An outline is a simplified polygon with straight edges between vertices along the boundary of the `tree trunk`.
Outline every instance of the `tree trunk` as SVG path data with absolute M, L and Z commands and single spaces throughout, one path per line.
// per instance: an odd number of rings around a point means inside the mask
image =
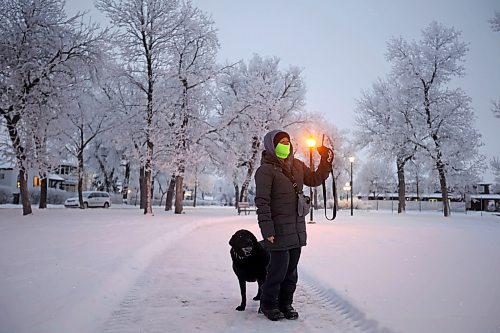
M 165 211 L 169 211 L 172 210 L 172 204 L 174 195 L 175 185 L 176 178 L 175 175 L 172 175 L 169 186 L 167 192 L 167 196 L 165 206 Z
M 251 173 L 253 170 L 250 166 L 247 170 L 247 176 L 246 176 L 241 188 L 239 200 L 237 201 L 244 202 L 248 201 L 248 186 L 250 181 Z M 249 175 L 250 173 L 250 177 Z
M 259 152 L 260 141 L 259 140 L 257 136 L 252 137 L 252 155 L 247 164 L 248 164 L 247 173 L 244 181 L 242 185 L 239 200 L 240 202 L 247 201 L 248 201 L 248 189 L 254 170 L 254 163 Z
M 78 161 L 78 192 L 80 208 L 82 209 L 86 208 L 84 207 L 83 196 L 82 192 L 83 190 L 83 175 L 84 171 L 83 150 L 83 144 L 82 147 L 78 153 L 77 157 Z
M 436 157 L 434 158 L 438 172 L 442 195 L 443 205 L 443 213 L 445 217 L 448 217 L 450 213 L 449 209 L 448 194 L 447 186 L 446 181 L 446 177 L 445 166 L 442 160 L 442 155 L 440 147 L 440 141 L 438 136 L 436 132 L 432 131 L 433 127 L 432 124 L 433 118 L 431 114 L 429 95 L 430 86 L 424 84 L 424 105 L 427 118 L 427 125 L 432 134 L 431 133 L 431 137 L 435 145 Z
M 146 192 L 145 175 L 145 171 L 144 166 L 141 166 L 139 171 L 140 173 L 139 177 L 140 195 L 140 209 L 144 209 L 146 205 Z
M 47 199 L 48 185 L 47 178 L 46 176 L 41 179 L 40 195 L 39 208 L 39 209 L 43 209 L 47 208 Z
M 176 176 L 175 185 L 175 209 L 174 213 L 177 214 L 181 214 L 183 210 L 183 199 L 184 195 L 183 190 L 183 177 L 181 176 Z
M 443 163 L 439 158 L 436 162 L 437 169 L 438 171 L 441 190 L 442 194 L 443 206 L 443 213 L 445 217 L 451 216 L 450 215 L 450 211 L 448 197 L 447 181 L 446 179 L 445 168 Z
M 197 187 L 198 183 L 196 179 L 195 184 L 194 191 L 193 206 L 194 207 L 196 207 L 197 199 Z
M 183 210 L 183 203 L 184 195 L 183 184 L 183 180 L 185 169 L 185 162 L 184 157 L 186 153 L 187 147 L 187 139 L 186 141 L 187 128 L 189 119 L 187 114 L 188 112 L 188 87 L 187 78 L 183 78 L 180 72 L 180 66 L 179 69 L 179 77 L 181 81 L 183 88 L 183 93 L 181 109 L 181 116 L 182 122 L 177 135 L 176 135 L 179 141 L 176 146 L 176 151 L 179 156 L 177 163 L 177 172 L 175 184 L 175 205 L 174 214 L 181 214 Z
M 115 184 L 117 183 L 114 180 L 114 173 L 115 169 L 113 168 L 109 174 L 106 179 L 106 191 L 110 193 L 114 193 L 116 188 Z
M 129 203 L 130 205 L 129 198 L 129 192 L 130 174 L 130 164 L 128 161 L 125 166 L 125 171 L 123 189 L 122 187 L 123 195 L 123 199 L 125 199 L 128 206 Z
M 235 180 L 233 184 L 234 185 L 235 195 L 235 201 L 234 205 L 237 210 L 238 206 L 239 191 L 239 187 Z
M 104 183 L 103 190 L 112 193 L 114 189 L 113 187 L 114 167 L 108 174 L 108 170 L 107 170 L 105 165 L 105 161 L 101 160 L 101 157 L 99 153 L 99 146 L 97 146 L 95 154 L 95 156 L 98 162 L 100 171 L 104 178 Z
M 149 171 L 145 171 L 145 181 L 144 179 L 145 185 L 145 194 L 146 192 L 144 207 L 144 214 L 149 214 L 149 215 L 153 214 L 152 209 L 152 193 L 151 170 L 147 170 Z
M 163 199 L 165 195 L 166 191 L 163 191 L 162 186 L 162 185 L 159 179 L 157 179 L 158 182 L 159 192 L 161 195 L 159 201 L 159 206 L 161 206 L 163 202 Z M 153 183 L 154 185 L 154 182 Z
M 406 206 L 405 191 L 405 176 L 404 174 L 405 160 L 399 157 L 397 159 L 397 166 L 398 188 L 398 213 L 404 213 L 405 211 Z
M 101 169 L 102 174 L 104 178 L 104 183 L 103 190 L 109 193 L 113 193 L 114 191 L 114 180 L 113 182 L 114 174 L 114 169 L 112 169 L 108 174 L 107 170 L 103 169 Z
M 146 193 L 145 200 L 144 214 L 153 215 L 152 206 L 152 193 L 153 189 L 152 184 L 152 164 L 153 148 L 153 144 L 150 140 L 147 143 L 147 151 L 148 149 L 145 167 L 145 189 Z
M 146 148 L 145 171 L 145 184 L 144 189 L 145 191 L 144 214 L 153 215 L 152 206 L 152 176 L 153 150 L 154 146 L 152 133 L 155 126 L 153 122 L 153 109 L 154 85 L 155 81 L 154 74 L 154 57 L 151 52 L 151 41 L 147 39 L 146 34 L 142 34 L 142 41 L 144 48 L 144 54 L 146 59 L 147 71 L 147 92 L 146 136 L 145 140 Z
M 28 187 L 27 176 L 28 176 L 24 169 L 23 170 L 22 166 L 19 172 L 20 189 L 20 193 L 23 210 L 23 215 L 28 215 L 32 214 L 31 202 L 30 201 Z
M 12 116 L 9 115 L 9 113 L 3 113 L 3 109 L 2 111 L 8 132 L 14 149 L 16 154 L 16 158 L 19 168 L 19 172 L 20 194 L 22 203 L 23 211 L 23 215 L 27 215 L 32 214 L 31 204 L 29 196 L 26 169 L 25 170 L 27 156 L 26 158 L 25 150 L 21 143 L 21 138 L 17 130 L 17 125 L 21 118 L 19 113 Z M 9 112 L 13 111 L 12 105 L 8 110 Z

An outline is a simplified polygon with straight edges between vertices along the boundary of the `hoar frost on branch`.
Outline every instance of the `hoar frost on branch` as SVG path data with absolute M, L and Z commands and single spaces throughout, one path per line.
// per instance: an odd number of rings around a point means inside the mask
M 498 12 L 495 12 L 495 16 L 491 19 L 489 21 L 491 25 L 492 30 L 496 32 L 500 32 L 500 11 L 496 11 Z M 492 111 L 494 115 L 496 118 L 500 118 L 500 100 L 497 100 L 492 102 Z
M 500 32 L 500 11 L 496 11 L 494 17 L 489 20 L 489 21 L 491 25 L 492 30 L 496 32 Z
M 493 101 L 492 104 L 492 110 L 493 114 L 495 117 L 500 119 L 500 100 L 496 101 Z

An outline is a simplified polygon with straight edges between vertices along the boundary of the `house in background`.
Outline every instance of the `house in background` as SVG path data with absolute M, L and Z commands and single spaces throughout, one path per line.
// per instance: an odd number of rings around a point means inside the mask
M 467 210 L 478 211 L 500 211 L 500 194 L 494 194 L 490 193 L 490 187 L 492 184 L 485 183 L 481 183 L 474 187 L 477 193 L 466 194 Z
M 77 167 L 71 164 L 67 163 L 65 164 L 61 164 L 54 168 L 53 172 L 48 175 L 48 187 L 51 188 L 58 189 L 70 192 L 76 192 L 77 190 L 78 179 L 77 172 Z M 2 187 L 4 191 L 11 191 L 12 195 L 15 196 L 19 193 L 19 170 L 14 164 L 4 163 L 0 165 L 0 187 Z M 28 189 L 30 192 L 41 186 L 41 180 L 37 174 L 31 169 L 28 173 Z
M 62 164 L 58 165 L 48 177 L 49 182 L 48 186 L 52 188 L 56 188 L 70 192 L 76 192 L 78 183 L 77 167 L 74 165 L 66 163 L 68 164 Z
M 16 189 L 17 187 L 18 170 L 12 165 L 7 163 L 2 163 L 4 164 L 0 164 L 0 186 L 5 187 Z

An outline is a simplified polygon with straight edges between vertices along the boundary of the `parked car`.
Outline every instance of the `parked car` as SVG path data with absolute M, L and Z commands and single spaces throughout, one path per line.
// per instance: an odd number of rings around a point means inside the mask
M 100 191 L 82 191 L 84 208 L 93 207 L 100 207 L 107 208 L 111 206 L 111 199 L 109 193 Z M 72 197 L 65 200 L 64 206 L 68 208 L 71 207 L 79 207 L 79 197 Z

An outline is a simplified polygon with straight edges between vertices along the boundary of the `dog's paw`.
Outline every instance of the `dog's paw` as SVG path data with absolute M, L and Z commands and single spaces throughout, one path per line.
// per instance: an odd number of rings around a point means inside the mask
M 239 305 L 240 306 L 236 307 L 236 310 L 239 311 L 244 311 L 245 310 L 245 306 Z

